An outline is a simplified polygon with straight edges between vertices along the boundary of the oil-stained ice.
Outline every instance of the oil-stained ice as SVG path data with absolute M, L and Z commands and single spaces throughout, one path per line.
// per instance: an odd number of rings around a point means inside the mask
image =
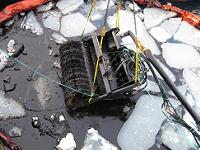
M 45 27 L 51 29 L 55 31 L 59 31 L 60 29 L 60 24 L 61 12 L 55 11 L 50 11 L 43 13 L 43 20 L 42 20 Z
M 86 138 L 85 139 L 83 148 L 80 150 L 117 150 L 119 149 L 104 138 L 98 133 L 98 131 L 93 128 L 90 128 L 87 132 Z
M 63 36 L 59 34 L 54 32 L 52 35 L 53 40 L 54 38 L 55 43 L 60 44 L 61 44 L 67 41 L 67 39 L 63 37 Z
M 172 17 L 176 16 L 176 13 L 175 12 L 167 11 L 157 8 L 146 8 L 143 10 L 144 14 L 144 23 L 147 29 L 148 30 L 152 28 L 153 27 L 157 26 L 163 22 L 165 20 Z
M 68 15 L 62 17 L 61 22 L 61 28 L 60 30 L 61 34 L 65 36 L 66 37 L 70 37 L 81 36 L 81 35 L 83 31 L 85 23 L 86 25 L 87 20 L 83 15 L 79 13 L 77 13 Z M 90 33 L 94 32 L 97 28 L 89 21 L 87 24 L 84 34 L 84 35 L 88 35 Z
M 175 40 L 185 43 L 198 47 L 200 47 L 200 30 L 199 30 L 193 26 L 188 23 L 184 21 L 183 20 L 178 30 L 174 36 L 174 40 Z
M 18 118 L 23 117 L 27 114 L 26 113 L 24 109 L 21 104 L 11 98 L 9 98 L 5 97 L 5 93 L 4 92 L 0 90 L 0 120 L 5 120 L 9 118 Z
M 31 32 L 37 34 L 35 35 L 40 35 L 44 33 L 42 28 L 37 19 L 33 11 L 30 11 L 24 18 L 21 24 L 21 27 L 22 29 L 31 30 Z
M 155 27 L 151 29 L 150 29 L 149 33 L 158 41 L 161 42 L 165 42 L 172 37 L 167 31 L 160 27 Z
M 165 43 L 161 45 L 161 47 L 163 51 L 162 55 L 168 65 L 175 68 L 179 69 L 186 68 L 195 68 L 200 67 L 200 56 L 196 49 L 193 46 L 181 43 Z

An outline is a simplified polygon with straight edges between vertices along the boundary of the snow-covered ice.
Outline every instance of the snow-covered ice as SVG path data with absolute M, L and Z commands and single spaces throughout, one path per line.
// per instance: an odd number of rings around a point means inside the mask
M 60 24 L 61 12 L 55 11 L 50 11 L 43 13 L 43 20 L 42 20 L 45 27 L 51 29 L 55 31 L 59 31 L 60 29 Z
M 72 11 L 73 11 L 77 10 L 80 6 L 84 4 L 83 0 L 59 0 L 56 5 L 64 15 L 65 15 L 69 13 Z
M 8 63 L 8 56 L 6 52 L 4 52 L 1 48 L 0 53 L 0 70 L 1 72 Z
M 65 136 L 67 137 L 62 138 L 57 146 L 56 145 L 57 150 L 74 150 L 76 147 L 76 143 L 74 139 L 74 137 L 72 133 L 69 133 Z
M 185 43 L 198 47 L 200 47 L 200 30 L 199 30 L 193 26 L 188 23 L 184 21 L 183 20 L 178 30 L 174 36 L 174 40 L 175 40 Z
M 161 42 L 165 42 L 172 37 L 168 32 L 159 26 L 160 27 L 157 27 L 151 28 L 149 32 L 157 41 Z
M 183 19 L 179 18 L 170 18 L 169 20 L 165 20 L 160 26 L 168 32 L 169 34 L 174 35 L 178 29 L 181 23 L 181 20 Z
M 40 6 L 35 10 L 38 12 L 44 12 L 48 11 L 53 7 L 55 3 L 54 3 L 50 1 L 51 2 L 49 2 L 46 4 Z
M 98 133 L 98 131 L 93 128 L 90 128 L 87 132 L 86 138 L 85 139 L 83 148 L 80 150 L 117 150 L 119 149 L 104 138 Z
M 165 20 L 172 17 L 176 16 L 176 13 L 175 12 L 167 11 L 157 8 L 146 8 L 142 11 L 144 12 L 144 23 L 147 29 L 147 30 L 151 29 L 151 28 L 156 26 L 160 24 Z
M 79 13 L 77 13 L 68 15 L 62 17 L 61 22 L 61 31 L 60 29 L 61 34 L 65 36 L 66 37 L 70 37 L 81 36 L 81 35 L 83 31 L 85 23 L 86 25 L 87 20 L 83 15 Z M 88 35 L 90 33 L 94 32 L 96 29 L 96 27 L 89 21 L 87 24 L 84 34 L 84 35 Z
M 137 31 L 138 35 L 137 35 L 142 44 L 147 48 L 151 49 L 153 54 L 159 55 L 160 53 L 160 51 L 154 40 L 149 34 L 145 28 L 145 27 L 143 23 L 140 19 L 140 18 L 136 16 L 136 21 Z M 134 17 L 132 12 L 124 10 L 121 10 L 120 13 L 120 33 L 123 33 L 129 30 L 135 33 L 134 21 Z M 107 20 L 107 22 L 109 26 L 109 28 L 115 28 L 116 26 L 116 12 L 113 16 L 109 16 Z M 129 43 L 129 45 L 130 47 L 134 47 L 134 45 L 132 46 L 130 44 L 130 38 L 127 38 L 128 41 L 123 40 L 124 43 Z
M 200 56 L 196 49 L 190 45 L 185 44 L 181 43 L 165 43 L 161 45 L 161 47 L 163 51 L 162 55 L 168 65 L 175 68 L 179 69 L 186 68 L 195 68 L 200 67 Z
M 128 119 L 124 124 L 119 133 L 117 138 L 119 146 L 124 150 L 131 150 L 135 149 L 140 150 L 146 150 L 152 146 L 155 142 L 156 135 L 160 128 L 161 124 L 165 118 L 165 117 L 161 110 L 161 106 L 163 102 L 162 98 L 160 97 L 153 96 L 147 95 L 143 95 L 137 102 L 137 103 L 131 115 Z M 178 105 L 176 101 L 170 101 L 175 105 L 173 106 Z
M 9 98 L 5 97 L 5 93 L 4 92 L 0 90 L 0 120 L 5 120 L 9 118 L 18 118 L 23 117 L 27 114 L 26 113 L 24 109 L 21 104 L 20 104 L 16 101 L 11 98 Z
M 57 33 L 54 32 L 52 35 L 53 40 L 54 38 L 55 43 L 60 44 L 61 44 L 67 41 L 66 38 L 65 38 L 61 35 Z
M 24 29 L 28 30 L 28 29 L 32 31 L 30 32 L 37 34 L 35 35 L 40 35 L 44 33 L 42 28 L 37 19 L 33 11 L 30 11 L 24 18 L 21 24 L 21 28 Z

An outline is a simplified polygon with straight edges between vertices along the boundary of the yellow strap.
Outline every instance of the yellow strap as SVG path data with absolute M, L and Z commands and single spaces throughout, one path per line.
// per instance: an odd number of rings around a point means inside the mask
M 92 5 L 88 14 L 86 23 L 82 32 L 80 40 L 81 39 L 82 41 L 84 33 L 87 26 L 88 22 L 89 21 L 93 10 L 96 4 L 96 0 L 93 0 Z
M 135 68 L 135 84 L 137 84 L 139 80 L 139 50 L 137 44 L 136 46 L 136 56 L 135 61 L 136 59 Z
M 121 7 L 120 0 L 118 0 L 117 5 L 117 12 L 116 23 L 116 27 L 119 28 L 120 26 L 120 11 Z

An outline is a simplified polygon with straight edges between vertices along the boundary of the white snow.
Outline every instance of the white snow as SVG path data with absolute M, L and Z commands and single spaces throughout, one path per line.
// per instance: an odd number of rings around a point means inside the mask
M 81 35 L 83 31 L 85 23 L 86 25 L 87 20 L 83 15 L 79 13 L 74 13 L 76 14 L 67 15 L 62 17 L 61 22 L 61 31 L 60 29 L 61 34 L 65 36 L 66 37 L 70 37 L 81 36 Z M 94 32 L 96 29 L 96 27 L 89 21 L 87 24 L 84 34 L 84 35 L 88 35 L 90 33 Z
M 0 90 L 0 120 L 5 120 L 9 118 L 18 118 L 23 117 L 27 114 L 26 113 L 24 109 L 21 104 L 11 98 L 9 98 L 5 97 L 5 93 L 4 92 Z
M 28 30 L 28 29 L 32 31 L 30 32 L 37 34 L 35 35 L 39 35 L 43 34 L 43 30 L 36 17 L 33 11 L 31 11 L 26 15 L 28 16 L 25 16 L 21 24 L 21 28 L 24 29 Z
M 149 32 L 157 41 L 161 42 L 165 42 L 172 37 L 169 33 L 162 28 L 160 27 L 153 27 L 155 28 L 151 28 Z
M 66 38 L 65 38 L 61 35 L 57 33 L 54 32 L 52 35 L 53 40 L 54 38 L 55 43 L 60 44 L 61 44 L 67 41 Z
M 84 4 L 83 0 L 59 0 L 56 5 L 60 10 L 62 13 L 63 14 L 65 15 L 72 11 L 77 10 L 80 6 Z
M 87 132 L 86 138 L 85 139 L 83 148 L 80 150 L 118 150 L 118 148 L 102 137 L 98 132 L 98 131 L 93 128 L 90 128 Z
M 176 13 L 175 12 L 167 11 L 157 8 L 146 8 L 142 11 L 144 12 L 144 23 L 147 29 L 147 30 L 151 29 L 151 28 L 156 26 L 160 24 L 165 20 L 172 17 L 176 16 Z
M 40 6 L 35 10 L 38 12 L 45 12 L 50 10 L 54 5 L 54 3 L 50 1 L 51 2 L 49 2 L 46 4 Z
M 59 31 L 60 29 L 60 24 L 61 12 L 55 11 L 50 11 L 43 13 L 43 20 L 42 20 L 45 27 L 51 29 L 55 31 Z
M 76 143 L 74 139 L 74 137 L 72 133 L 68 133 L 64 139 L 63 137 L 57 146 L 56 145 L 57 150 L 74 150 L 76 147 Z
M 125 122 L 120 131 L 117 138 L 119 146 L 124 150 L 131 150 L 135 149 L 140 150 L 146 150 L 152 146 L 155 142 L 155 139 L 156 135 L 160 128 L 161 124 L 165 118 L 165 117 L 161 110 L 161 106 L 163 102 L 162 98 L 160 97 L 152 96 L 148 95 L 144 95 L 139 98 L 139 99 L 131 115 L 126 122 Z M 177 106 L 177 102 L 171 100 L 172 104 L 176 104 Z
M 1 48 L 0 53 L 0 70 L 1 72 L 8 63 L 8 56 L 6 52 L 4 52 Z
M 179 18 L 170 18 L 169 20 L 165 20 L 161 25 L 162 28 L 166 30 L 169 34 L 174 35 L 178 29 L 181 23 L 181 20 L 183 19 Z
M 153 54 L 159 55 L 160 53 L 160 51 L 154 40 L 149 34 L 145 28 L 143 23 L 140 19 L 140 18 L 136 16 L 136 21 L 137 31 L 138 35 L 137 36 L 138 38 L 145 47 L 151 49 Z M 132 12 L 124 10 L 121 10 L 120 13 L 120 33 L 123 33 L 129 30 L 135 33 L 134 21 L 134 17 Z M 113 16 L 109 16 L 107 20 L 108 26 L 109 24 L 109 28 L 115 28 L 116 26 L 116 12 Z M 130 38 L 126 38 L 128 39 L 127 43 L 130 43 Z M 134 45 L 132 46 L 129 44 L 130 47 L 134 47 Z M 126 42 L 127 41 L 123 40 L 124 43 L 126 43 Z
M 181 43 L 165 43 L 161 45 L 161 47 L 163 51 L 162 55 L 168 65 L 175 68 L 179 69 L 186 68 L 191 68 L 200 67 L 200 56 L 196 49 L 190 45 L 185 44 Z
M 174 40 L 177 40 L 182 42 L 185 43 L 198 47 L 200 47 L 200 30 L 199 30 L 188 23 L 184 21 L 183 20 L 178 30 L 174 36 Z

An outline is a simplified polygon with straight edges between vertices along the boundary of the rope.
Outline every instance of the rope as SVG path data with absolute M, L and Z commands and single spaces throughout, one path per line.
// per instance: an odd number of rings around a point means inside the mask
M 96 5 L 96 0 L 93 0 L 92 5 L 88 14 L 86 23 L 82 32 L 80 40 L 84 39 L 83 38 L 84 33 L 88 23 L 91 17 L 92 12 Z
M 121 7 L 120 0 L 118 0 L 117 5 L 117 14 L 116 23 L 116 27 L 119 28 L 120 26 L 120 11 Z

